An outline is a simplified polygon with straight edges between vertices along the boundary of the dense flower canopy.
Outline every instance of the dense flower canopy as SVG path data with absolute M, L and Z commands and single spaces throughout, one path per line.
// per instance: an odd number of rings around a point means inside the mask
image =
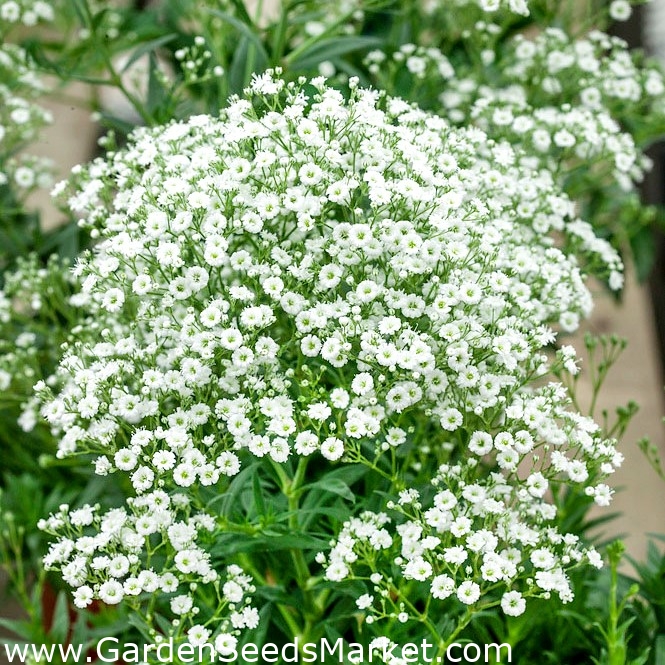
M 292 456 L 365 463 L 416 445 L 415 457 L 433 456 L 441 463 L 436 477 L 421 479 L 421 489 L 436 488 L 423 508 L 418 490 L 401 489 L 385 507 L 399 514 L 391 527 L 388 515 L 367 513 L 345 525 L 330 555 L 319 556 L 329 579 L 345 579 L 367 543 L 385 552 L 400 542 L 394 561 L 406 578 L 429 582 L 435 600 L 453 594 L 468 605 L 502 582 L 505 613 L 521 613 L 522 593 L 571 595 L 563 569 L 595 554 L 549 526 L 556 510 L 545 501 L 550 483 L 582 484 L 600 505 L 609 501 L 609 489 L 601 482 L 622 459 L 592 421 L 570 410 L 566 393 L 558 384 L 535 383 L 550 370 L 545 348 L 555 340 L 557 327 L 572 331 L 592 307 L 578 258 L 592 255 L 614 274 L 622 270 L 617 254 L 604 242 L 596 239 L 546 171 L 536 171 L 523 155 L 477 129 L 453 129 L 443 119 L 371 90 L 353 89 L 348 101 L 321 79 L 287 85 L 269 73 L 255 78 L 246 98 L 232 100 L 220 117 L 198 116 L 155 129 L 137 129 L 128 147 L 77 171 L 67 202 L 100 239 L 96 247 L 75 268 L 82 287 L 76 301 L 93 313 L 64 353 L 53 387 L 38 385 L 43 415 L 60 435 L 59 454 L 94 453 L 97 474 L 127 473 L 137 496 L 104 516 L 95 509 L 54 515 L 43 526 L 61 536 L 46 561 L 63 572 L 82 606 L 97 596 L 109 602 L 159 588 L 174 595 L 172 612 L 188 616 L 194 602 L 191 581 L 218 582 L 198 535 L 222 527 L 196 503 L 196 486 L 224 486 L 251 456 L 282 463 Z M 228 576 L 243 588 L 227 595 L 234 629 L 254 625 L 256 613 L 236 607 L 252 586 L 235 568 Z M 159 533 L 165 542 L 161 570 L 152 570 L 145 556 Z M 574 351 L 564 346 L 554 361 L 576 372 Z M 396 482 L 419 477 L 417 464 Z M 479 472 L 490 459 L 496 464 L 496 473 Z M 374 599 L 365 595 L 358 606 L 369 607 Z

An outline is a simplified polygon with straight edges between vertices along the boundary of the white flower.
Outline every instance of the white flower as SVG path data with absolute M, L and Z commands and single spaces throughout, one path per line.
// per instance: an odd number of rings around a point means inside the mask
M 457 408 L 448 408 L 441 414 L 440 422 L 443 429 L 450 431 L 454 431 L 462 425 L 463 421 L 463 415 Z
M 294 448 L 297 454 L 305 456 L 310 455 L 319 449 L 319 438 L 312 432 L 308 430 L 300 433 L 296 436 Z
M 432 566 L 428 562 L 421 558 L 416 558 L 416 559 L 409 561 L 404 568 L 404 575 L 406 579 L 414 579 L 419 581 L 423 581 L 429 578 L 432 573 Z
M 101 303 L 103 308 L 110 312 L 118 312 L 122 307 L 125 300 L 125 295 L 123 291 L 118 288 L 111 288 L 102 295 Z
M 444 549 L 443 557 L 446 562 L 459 565 L 464 562 L 468 558 L 468 554 L 464 548 L 460 546 L 454 546 Z
M 131 449 L 124 448 L 118 451 L 117 451 L 114 457 L 114 462 L 117 468 L 127 471 L 132 470 L 136 465 L 137 461 L 137 457 Z
M 224 583 L 223 590 L 223 594 L 226 600 L 232 603 L 238 603 L 242 600 L 244 593 L 243 589 L 235 580 L 230 580 Z
M 467 605 L 473 605 L 480 597 L 480 586 L 474 582 L 468 580 L 461 583 L 457 589 L 456 594 L 457 598 L 463 603 Z
M 501 601 L 501 607 L 504 613 L 509 616 L 519 616 L 524 613 L 526 606 L 526 601 L 518 591 L 510 591 L 503 594 Z
M 181 615 L 189 613 L 191 611 L 193 604 L 192 598 L 188 595 L 180 595 L 171 599 L 170 606 L 172 612 L 177 615 Z
M 535 567 L 546 569 L 551 569 L 556 563 L 556 559 L 549 550 L 543 548 L 533 551 L 530 558 Z
M 312 403 L 308 408 L 307 413 L 308 417 L 315 421 L 322 422 L 328 419 L 332 412 L 331 408 L 326 404 L 322 402 Z
M 455 589 L 455 585 L 453 579 L 447 575 L 443 574 L 437 576 L 433 579 L 430 587 L 432 596 L 437 599 L 443 600 L 451 595 Z
M 372 595 L 366 594 L 361 595 L 356 601 L 356 605 L 359 609 L 363 610 L 368 608 L 372 606 L 374 599 Z
M 475 455 L 482 456 L 488 454 L 493 448 L 493 440 L 490 433 L 479 431 L 475 431 L 472 435 L 469 444 L 469 448 Z
M 124 592 L 122 584 L 114 580 L 110 580 L 103 583 L 100 587 L 98 593 L 99 599 L 103 602 L 110 605 L 118 604 L 123 600 Z
M 594 494 L 594 501 L 597 505 L 602 506 L 606 506 L 610 505 L 612 496 L 614 492 L 610 487 L 602 483 L 596 486 Z
M 326 567 L 325 578 L 334 581 L 340 581 L 346 578 L 349 571 L 347 566 L 343 562 L 337 561 L 332 563 Z
M 88 606 L 92 602 L 93 598 L 93 592 L 91 588 L 87 585 L 83 585 L 76 589 L 73 595 L 73 601 L 75 606 L 82 609 Z
M 374 383 L 372 376 L 366 372 L 361 372 L 355 376 L 351 384 L 352 391 L 357 395 L 365 395 L 373 389 Z
M 129 570 L 130 565 L 127 557 L 123 555 L 117 555 L 112 558 L 107 567 L 110 575 L 117 578 L 126 575 Z
M 330 395 L 330 400 L 333 407 L 340 409 L 344 409 L 348 404 L 350 399 L 348 393 L 345 389 L 341 388 L 334 388 Z
M 629 19 L 632 13 L 632 8 L 628 0 L 614 0 L 610 3 L 609 10 L 609 14 L 612 19 L 616 21 L 625 21 Z
M 327 437 L 321 444 L 321 454 L 327 459 L 331 461 L 337 461 L 344 455 L 344 445 L 342 441 L 335 437 Z
M 257 624 L 259 615 L 248 604 L 252 580 L 231 566 L 226 577 L 200 541 L 216 538 L 223 526 L 208 500 L 235 488 L 244 465 L 259 457 L 280 478 L 306 466 L 296 457 L 322 454 L 301 480 L 307 484 L 338 462 L 364 464 L 379 501 L 401 517 L 359 510 L 332 535 L 330 550 L 317 558 L 330 582 L 354 577 L 365 609 L 387 589 L 384 576 L 366 581 L 367 567 L 384 560 L 403 578 L 430 583 L 432 597 L 474 604 L 500 584 L 518 584 L 536 567 L 536 584 L 568 600 L 572 592 L 564 571 L 585 556 L 581 547 L 551 526 L 557 511 L 546 501 L 549 483 L 585 487 L 592 472 L 610 473 L 617 459 L 614 447 L 575 412 L 563 387 L 546 381 L 550 361 L 560 368 L 576 361 L 567 350 L 550 359 L 547 352 L 557 329 L 573 330 L 592 308 L 584 267 L 595 262 L 620 275 L 619 256 L 576 213 L 549 166 L 553 152 L 581 160 L 599 158 L 585 129 L 616 139 L 609 168 L 630 179 L 638 158 L 610 117 L 588 107 L 577 116 L 562 107 L 531 109 L 523 86 L 478 95 L 473 120 L 493 131 L 491 137 L 476 127 L 456 128 L 443 119 L 354 84 L 348 100 L 321 80 L 290 84 L 267 72 L 253 78 L 247 98 L 233 98 L 219 117 L 197 116 L 161 127 L 137 129 L 125 147 L 77 172 L 69 203 L 100 240 L 75 268 L 91 325 L 76 327 L 50 384 L 37 391 L 40 413 L 59 440 L 59 455 L 94 454 L 97 473 L 116 473 L 134 486 L 123 507 L 75 525 L 59 514 L 50 527 L 61 539 L 47 557 L 74 589 L 86 585 L 112 598 L 168 592 L 172 615 L 187 615 L 183 635 L 211 585 L 222 585 L 225 602 L 216 614 L 219 653 L 235 649 L 236 632 Z M 529 45 L 506 45 L 518 71 L 541 61 L 544 98 L 560 89 L 561 71 L 573 78 L 583 57 L 588 87 L 624 99 L 631 87 L 600 89 L 594 73 L 595 50 L 541 49 L 554 36 L 549 31 Z M 412 46 L 399 51 L 413 73 L 450 72 L 445 94 L 474 95 L 476 88 L 458 89 L 451 63 Z M 407 459 L 413 484 L 386 496 L 382 477 L 402 474 Z M 485 11 L 525 11 L 519 0 L 482 2 Z M 523 459 L 538 455 L 534 471 L 517 473 Z M 604 503 L 608 492 L 597 484 L 589 495 Z M 272 491 L 275 483 L 259 474 L 261 493 Z M 396 607 L 392 616 L 409 620 L 403 608 Z M 249 493 L 233 509 L 246 511 Z M 522 137 L 512 149 L 515 124 Z M 70 535 L 85 525 L 86 536 Z
M 187 638 L 190 644 L 197 646 L 202 646 L 207 643 L 211 633 L 208 629 L 201 625 L 197 624 L 191 627 L 187 632 Z
M 237 639 L 232 635 L 228 633 L 220 633 L 215 639 L 214 645 L 217 653 L 222 656 L 229 656 L 234 655 L 237 643 Z

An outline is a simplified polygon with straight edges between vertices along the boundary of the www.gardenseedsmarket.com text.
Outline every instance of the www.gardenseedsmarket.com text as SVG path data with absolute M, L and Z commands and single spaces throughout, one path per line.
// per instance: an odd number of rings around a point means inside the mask
M 438 646 L 426 640 L 416 643 L 395 644 L 388 641 L 376 641 L 370 645 L 323 638 L 316 642 L 300 642 L 298 638 L 285 644 L 265 643 L 261 645 L 249 643 L 219 651 L 210 643 L 196 645 L 186 642 L 176 644 L 172 639 L 155 644 L 141 645 L 130 643 L 121 643 L 116 637 L 107 637 L 100 640 L 94 649 L 90 650 L 82 645 L 42 644 L 4 644 L 5 655 L 9 663 L 49 663 L 53 662 L 74 663 L 110 663 L 123 662 L 127 664 L 148 662 L 169 663 L 176 661 L 184 663 L 205 663 L 212 662 L 244 664 L 249 663 L 341 663 L 350 661 L 360 663 L 389 663 L 391 658 L 399 658 L 406 663 L 512 663 L 512 650 L 509 644 L 450 643 L 442 653 Z

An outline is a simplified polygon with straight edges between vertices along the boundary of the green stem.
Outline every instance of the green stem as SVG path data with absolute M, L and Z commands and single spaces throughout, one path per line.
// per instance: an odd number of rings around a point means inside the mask
M 285 492 L 288 499 L 289 511 L 289 526 L 292 532 L 296 533 L 300 531 L 299 516 L 299 504 L 300 488 L 304 479 L 309 457 L 302 457 L 299 461 L 293 478 Z M 302 550 L 298 548 L 292 548 L 290 551 L 296 574 L 297 583 L 303 594 L 304 606 L 304 611 L 306 615 L 313 611 L 313 606 L 311 594 L 307 587 L 311 574 Z
M 618 578 L 617 571 L 618 561 L 620 557 L 621 549 L 618 544 L 610 551 L 610 573 L 611 579 L 609 597 L 609 610 L 607 640 L 608 652 L 608 663 L 613 664 L 623 662 L 617 649 L 618 641 L 618 626 L 619 612 L 617 604 L 617 594 Z
M 295 48 L 283 58 L 284 64 L 288 66 L 292 64 L 295 61 L 312 46 L 335 32 L 335 31 L 339 26 L 344 24 L 352 17 L 355 10 L 345 13 L 327 27 L 322 33 L 304 40 L 300 45 Z
M 87 1 L 83 3 L 81 19 L 85 27 L 96 40 L 100 54 L 109 75 L 109 81 L 97 81 L 97 85 L 110 85 L 117 88 L 124 95 L 140 116 L 143 121 L 148 125 L 154 124 L 154 120 L 137 97 L 130 92 L 125 86 L 121 76 L 116 70 L 105 42 L 105 36 L 96 33 L 96 27 L 93 18 L 93 14 Z
M 239 555 L 240 566 L 248 573 L 262 586 L 271 586 L 266 578 L 256 567 L 249 556 L 243 553 Z M 296 621 L 289 607 L 281 603 L 276 603 L 277 608 L 288 627 L 293 637 L 301 635 L 303 631 Z
M 299 636 L 306 642 L 315 619 L 318 615 L 316 607 L 309 584 L 311 577 L 311 573 L 303 552 L 300 548 L 294 547 L 289 550 L 294 570 L 296 583 L 302 594 L 303 604 L 301 613 L 304 621 L 302 629 L 293 621 L 286 620 L 292 633 L 293 637 Z M 299 515 L 299 502 L 300 492 L 305 476 L 309 458 L 304 457 L 299 460 L 293 478 L 289 477 L 282 465 L 274 463 L 273 467 L 280 481 L 281 489 L 288 501 L 289 519 L 288 524 L 292 533 L 300 532 Z M 283 616 L 282 606 L 278 605 Z
M 455 640 L 462 631 L 469 623 L 473 617 L 474 611 L 468 608 L 466 612 L 458 622 L 457 626 L 454 631 L 450 634 L 446 640 L 439 642 L 439 649 L 437 655 L 442 659 L 437 662 L 443 662 L 445 655 L 447 649 Z
M 289 14 L 290 8 L 288 2 L 283 2 L 281 8 L 280 19 L 274 36 L 273 44 L 272 63 L 274 67 L 280 65 L 284 53 L 286 42 L 286 33 L 289 22 Z

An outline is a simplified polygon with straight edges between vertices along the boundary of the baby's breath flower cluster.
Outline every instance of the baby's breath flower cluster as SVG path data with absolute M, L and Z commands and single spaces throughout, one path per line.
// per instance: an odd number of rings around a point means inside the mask
M 391 60 L 419 80 L 427 79 L 429 84 L 438 78 L 445 80 L 445 90 L 440 94 L 441 114 L 456 123 L 464 124 L 472 121 L 493 137 L 504 138 L 514 146 L 521 146 L 556 176 L 557 182 L 566 183 L 569 173 L 586 165 L 600 184 L 607 178 L 628 192 L 641 180 L 650 162 L 621 123 L 625 118 L 640 117 L 662 118 L 665 87 L 662 73 L 655 67 L 638 65 L 624 41 L 597 31 L 591 32 L 587 38 L 574 40 L 561 30 L 550 27 L 533 38 L 518 35 L 502 48 L 500 66 L 502 86 L 480 80 L 477 71 L 456 71 L 446 56 L 435 47 L 404 45 L 391 56 Z M 386 54 L 374 50 L 365 59 L 370 70 L 377 74 L 385 67 Z M 479 31 L 492 34 L 498 26 L 482 23 L 467 40 L 474 43 L 479 41 Z
M 26 50 L 11 40 L 14 30 L 33 26 L 42 21 L 53 21 L 54 13 L 52 5 L 41 0 L 9 0 L 0 3 L 0 189 L 2 193 L 2 206 L 0 226 L 9 227 L 11 236 L 17 232 L 13 227 L 21 211 L 21 203 L 32 190 L 50 186 L 51 180 L 52 162 L 24 152 L 27 146 L 37 138 L 41 129 L 52 122 L 52 114 L 34 101 L 45 92 L 45 85 L 37 74 Z M 3 248 L 0 252 L 0 266 L 4 267 L 12 258 L 7 256 L 12 252 Z
M 323 0 L 322 2 L 310 3 L 303 3 L 300 12 L 306 20 L 303 27 L 303 34 L 296 36 L 294 44 L 297 44 L 304 39 L 315 37 L 332 32 L 339 32 L 343 34 L 353 34 L 364 19 L 366 10 L 371 10 L 376 3 L 375 0 L 368 2 L 360 0 L 343 0 L 339 1 Z
M 547 170 L 534 170 L 533 161 L 475 128 L 460 129 L 399 99 L 352 86 L 349 101 L 320 78 L 288 84 L 270 72 L 255 77 L 246 97 L 232 99 L 220 118 L 201 116 L 134 133 L 127 148 L 75 171 L 71 186 L 57 189 L 99 242 L 75 267 L 81 290 L 76 302 L 92 313 L 65 350 L 52 387 L 37 385 L 42 414 L 59 438 L 59 455 L 93 454 L 96 473 L 127 475 L 135 496 L 106 514 L 92 506 L 73 512 L 64 507 L 43 525 L 58 537 L 46 560 L 74 589 L 77 603 L 138 598 L 162 590 L 180 626 L 194 626 L 211 584 L 218 591 L 221 583 L 205 546 L 225 532 L 225 522 L 204 503 L 206 486 L 222 494 L 247 463 L 261 458 L 277 469 L 292 459 L 319 458 L 319 464 L 352 462 L 367 466 L 396 498 L 385 507 L 397 515 L 364 512 L 344 525 L 329 554 L 317 557 L 330 581 L 369 574 L 375 597 L 358 599 L 371 617 L 415 617 L 413 607 L 396 608 L 391 586 L 422 582 L 437 603 L 453 593 L 462 604 L 501 602 L 507 615 L 521 612 L 524 598 L 553 592 L 568 601 L 572 594 L 565 570 L 598 557 L 552 525 L 557 510 L 544 500 L 550 489 L 580 484 L 602 506 L 611 494 L 603 481 L 621 461 L 612 442 L 603 440 L 596 425 L 572 410 L 565 392 L 557 383 L 534 387 L 554 365 L 576 372 L 575 351 L 565 346 L 553 360 L 544 352 L 560 329 L 573 330 L 593 306 L 579 259 L 591 254 L 615 275 L 622 269 L 616 253 L 591 233 Z M 223 592 L 231 613 L 222 633 L 232 640 L 258 616 L 242 604 L 253 584 L 235 567 L 227 573 L 240 585 L 237 601 Z
M 54 333 L 51 325 L 52 321 L 61 319 L 73 323 L 78 312 L 71 304 L 73 278 L 67 262 L 60 260 L 54 255 L 43 266 L 35 254 L 23 258 L 19 257 L 12 271 L 3 273 L 4 284 L 0 292 L 0 389 L 5 399 L 0 398 L 0 405 L 4 406 L 20 404 L 19 426 L 26 431 L 32 431 L 38 423 L 39 402 L 34 396 L 33 387 L 38 380 L 48 380 L 61 352 L 60 346 L 69 333 L 65 328 Z
M 632 223 L 640 206 L 636 188 L 652 165 L 645 152 L 653 136 L 660 133 L 665 122 L 665 86 L 661 69 L 637 51 L 631 51 L 625 41 L 596 29 L 576 37 L 535 17 L 534 30 L 505 37 L 512 20 L 509 15 L 486 13 L 478 18 L 471 13 L 457 22 L 451 18 L 448 33 L 455 35 L 463 47 L 456 52 L 446 41 L 442 50 L 436 40 L 436 34 L 416 44 L 405 44 L 391 54 L 377 49 L 366 55 L 364 63 L 377 85 L 388 90 L 407 90 L 410 96 L 461 127 L 473 123 L 497 140 L 504 139 L 514 147 L 522 147 L 542 168 L 547 169 L 597 228 L 604 227 L 619 240 L 639 232 L 640 221 Z M 623 20 L 630 15 L 630 3 L 618 2 L 610 4 L 610 19 Z M 615 286 L 620 286 L 620 278 L 615 275 Z
M 0 44 L 0 185 L 10 184 L 25 193 L 36 187 L 48 186 L 50 165 L 45 161 L 29 155 L 16 156 L 17 151 L 36 138 L 40 130 L 52 121 L 51 113 L 35 103 L 34 99 L 44 93 L 44 84 L 36 75 L 24 49 L 16 45 L 7 42 Z
M 514 40 L 503 70 L 510 85 L 500 90 L 482 85 L 469 110 L 458 110 L 463 96 L 452 84 L 451 92 L 441 97 L 447 112 L 470 116 L 486 131 L 504 137 L 514 145 L 521 144 L 533 155 L 542 155 L 542 162 L 563 182 L 568 173 L 583 164 L 593 164 L 594 177 L 601 183 L 608 177 L 627 192 L 640 180 L 651 163 L 636 145 L 631 134 L 620 126 L 619 121 L 626 117 L 662 115 L 664 86 L 662 73 L 654 68 L 638 68 L 622 40 L 594 31 L 585 39 L 573 41 L 561 30 L 548 29 L 532 41 L 521 36 Z
M 422 620 L 422 614 L 413 607 L 414 596 L 401 593 L 396 579 L 414 580 L 428 586 L 431 598 L 442 601 L 452 596 L 459 605 L 500 606 L 505 614 L 516 617 L 525 611 L 527 596 L 549 597 L 555 592 L 564 603 L 572 601 L 574 594 L 565 570 L 585 562 L 600 568 L 602 560 L 594 548 L 585 548 L 575 534 L 563 534 L 552 524 L 557 510 L 547 499 L 548 492 L 565 478 L 568 483 L 583 485 L 598 505 L 608 505 L 613 491 L 604 483 L 591 484 L 589 479 L 611 473 L 623 461 L 610 442 L 601 439 L 598 426 L 590 419 L 571 411 L 563 387 L 551 385 L 529 394 L 517 394 L 505 410 L 505 419 L 494 436 L 485 430 L 472 431 L 466 440 L 467 458 L 462 462 L 441 464 L 429 490 L 404 489 L 386 507 L 397 515 L 392 519 L 385 513 L 366 512 L 346 522 L 329 555 L 319 554 L 319 561 L 326 566 L 326 578 L 337 581 L 351 578 L 367 580 L 372 586 L 358 601 L 358 608 L 369 611 L 369 619 L 394 618 Z M 495 461 L 499 471 L 489 473 L 484 463 L 490 455 Z M 569 348 L 563 352 L 570 362 L 575 353 Z
M 112 606 L 125 599 L 129 603 L 141 594 L 165 594 L 174 617 L 185 617 L 190 620 L 182 625 L 177 618 L 174 623 L 181 631 L 188 626 L 190 634 L 201 636 L 196 617 L 200 610 L 194 603 L 199 585 L 213 585 L 215 593 L 213 620 L 218 628 L 217 640 L 245 628 L 255 628 L 258 624 L 258 611 L 251 605 L 252 581 L 237 565 L 229 565 L 221 576 L 211 565 L 209 555 L 195 543 L 200 533 L 214 530 L 214 518 L 200 514 L 191 514 L 189 498 L 184 494 L 169 495 L 163 491 L 158 490 L 127 500 L 127 508 L 116 508 L 101 514 L 98 506 L 86 505 L 73 511 L 66 503 L 38 526 L 46 532 L 59 535 L 60 539 L 50 550 L 44 561 L 46 568 L 59 568 L 65 582 L 74 588 L 74 604 L 83 609 L 96 598 Z M 144 556 L 147 543 L 151 555 L 150 536 L 157 533 L 165 533 L 170 552 L 157 571 L 147 565 Z M 212 635 L 211 631 L 204 629 L 206 640 Z
M 181 48 L 174 53 L 175 58 L 179 63 L 185 80 L 188 84 L 205 82 L 212 76 L 222 76 L 224 72 L 223 68 L 218 65 L 210 67 L 211 53 L 206 47 L 206 41 L 204 37 L 199 35 L 195 37 L 192 45 Z
M 40 0 L 4 0 L 0 5 L 0 31 L 3 33 L 12 27 L 21 25 L 26 26 L 33 26 L 42 21 L 49 22 L 54 19 L 54 9 L 51 2 Z
M 447 12 L 451 9 L 450 4 L 455 8 L 462 8 L 467 11 L 470 9 L 478 8 L 482 13 L 486 13 L 491 15 L 497 12 L 506 11 L 513 14 L 524 16 L 530 16 L 530 11 L 527 0 L 454 0 L 450 3 L 440 0 L 422 0 L 422 6 L 424 14 L 435 14 L 439 12 Z

